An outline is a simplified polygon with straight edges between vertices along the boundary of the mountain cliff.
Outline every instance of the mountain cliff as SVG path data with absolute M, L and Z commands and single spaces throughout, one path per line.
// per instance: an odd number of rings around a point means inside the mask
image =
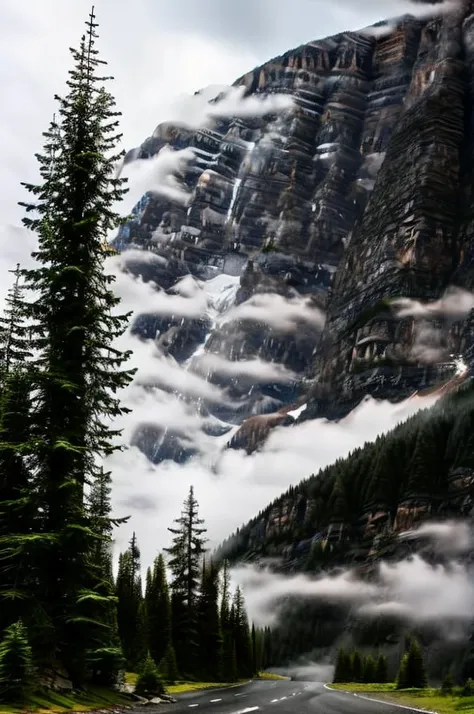
M 422 318 L 409 310 L 398 314 L 390 302 L 409 298 L 419 301 L 439 300 L 448 286 L 473 287 L 473 160 L 474 16 L 472 2 L 464 1 L 459 8 L 443 16 L 420 20 L 409 16 L 359 32 L 347 32 L 301 46 L 249 72 L 234 83 L 249 96 L 289 95 L 293 103 L 280 111 L 256 117 L 220 118 L 216 112 L 211 126 L 194 130 L 178 124 L 162 123 L 141 146 L 128 154 L 126 161 L 155 157 L 164 148 L 193 150 L 192 157 L 179 179 L 188 199 L 148 192 L 134 209 L 134 216 L 122 229 L 113 243 L 119 252 L 132 248 L 154 252 L 156 262 L 135 255 L 126 268 L 169 293 L 189 274 L 206 288 L 221 276 L 221 287 L 228 288 L 226 300 L 211 298 L 213 309 L 196 318 L 142 312 L 133 328 L 143 338 L 156 338 L 161 350 L 192 371 L 197 369 L 194 353 L 234 363 L 258 359 L 279 364 L 286 372 L 255 384 L 208 359 L 205 378 L 229 393 L 226 405 L 200 399 L 197 408 L 218 421 L 218 434 L 245 422 L 243 430 L 229 437 L 231 447 L 256 449 L 273 425 L 294 423 L 294 405 L 308 404 L 298 418 L 342 417 L 366 395 L 395 400 L 450 378 L 456 372 L 452 354 L 469 356 L 473 342 L 470 322 L 442 311 Z M 278 311 L 277 297 L 302 308 L 290 330 L 267 318 Z M 152 458 L 188 458 L 186 450 L 169 444 Z M 150 434 L 136 438 L 150 456 L 157 435 Z M 264 301 L 267 311 L 260 320 L 252 310 Z M 324 329 L 320 311 L 327 313 Z

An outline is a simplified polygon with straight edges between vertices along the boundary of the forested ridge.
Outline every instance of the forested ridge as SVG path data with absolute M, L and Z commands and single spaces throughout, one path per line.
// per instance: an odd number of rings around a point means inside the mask
M 223 543 L 218 552 L 233 562 L 278 554 L 299 569 L 315 572 L 322 566 L 357 560 L 365 562 L 370 552 L 377 557 L 383 552 L 390 554 L 397 544 L 397 534 L 427 517 L 442 517 L 467 514 L 471 510 L 474 481 L 474 384 L 470 378 L 453 392 L 440 398 L 434 406 L 422 410 L 388 433 L 380 436 L 372 443 L 368 443 L 289 489 Z

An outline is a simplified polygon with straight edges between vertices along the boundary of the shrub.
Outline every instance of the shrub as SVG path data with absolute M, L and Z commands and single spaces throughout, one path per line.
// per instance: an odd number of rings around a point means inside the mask
M 116 685 L 119 681 L 121 672 L 123 673 L 125 666 L 125 660 L 120 648 L 116 647 L 111 647 L 107 648 L 102 648 L 89 652 L 88 657 L 88 661 L 91 671 L 92 677 L 92 681 L 96 684 L 109 687 Z
M 474 681 L 472 678 L 468 678 L 464 685 L 462 689 L 462 696 L 474 696 Z
M 136 682 L 135 693 L 140 696 L 158 696 L 163 693 L 164 693 L 165 689 L 157 667 L 149 653 L 148 653 L 140 672 Z
M 450 670 L 449 670 L 444 677 L 441 688 L 441 690 L 444 694 L 448 694 L 452 693 L 454 685 L 454 682 L 452 674 Z

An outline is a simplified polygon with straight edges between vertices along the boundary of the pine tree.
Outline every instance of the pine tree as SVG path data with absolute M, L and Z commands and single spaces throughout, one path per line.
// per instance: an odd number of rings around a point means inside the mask
M 153 569 L 150 573 L 149 582 L 147 576 L 147 585 L 145 593 L 148 627 L 148 643 L 150 654 L 156 663 L 160 663 L 165 655 L 167 649 L 171 642 L 171 605 L 164 558 L 161 553 L 155 560 Z
M 222 675 L 225 682 L 233 682 L 237 680 L 237 666 L 233 622 L 233 613 L 230 602 L 230 582 L 228 570 L 228 562 L 224 559 L 222 569 L 221 599 L 220 614 L 220 620 L 223 637 L 223 652 Z
M 357 650 L 352 653 L 351 660 L 351 664 L 352 682 L 362 682 L 362 661 L 360 653 Z
M 121 447 L 116 438 L 121 434 L 109 426 L 109 421 L 127 411 L 120 403 L 117 392 L 129 383 L 133 372 L 122 368 L 128 356 L 112 345 L 125 329 L 129 316 L 112 314 L 119 301 L 109 287 L 115 278 L 104 273 L 104 259 L 111 253 L 106 244 L 108 232 L 121 222 L 112 207 L 124 194 L 123 179 L 114 179 L 114 168 L 120 157 L 113 152 L 120 138 L 115 132 L 118 122 L 113 98 L 104 87 L 105 78 L 98 71 L 103 64 L 95 48 L 97 23 L 92 12 L 78 50 L 72 50 L 74 65 L 69 74 L 67 97 L 58 99 L 59 117 L 45 134 L 45 151 L 38 157 L 42 184 L 23 184 L 33 197 L 33 202 L 21 204 L 36 217 L 25 217 L 24 224 L 38 235 L 39 247 L 33 256 L 38 266 L 21 272 L 32 299 L 22 307 L 31 323 L 32 344 L 35 351 L 29 370 L 33 382 L 31 460 L 35 475 L 35 495 L 44 516 L 36 555 L 42 571 L 34 594 L 51 634 L 43 644 L 42 656 L 63 661 L 76 685 L 85 680 L 87 653 L 99 647 L 103 630 L 107 625 L 99 614 L 89 617 L 91 602 L 98 602 L 97 588 L 102 586 L 91 558 L 96 539 L 85 504 L 85 491 L 99 476 L 98 457 L 108 456 Z M 5 556 L 32 538 L 16 533 L 8 541 L 1 537 L 0 546 Z M 47 629 L 38 624 L 44 635 Z
M 26 447 L 29 437 L 31 383 L 28 372 L 28 362 L 30 358 L 28 329 L 21 311 L 23 292 L 17 265 L 14 284 L 7 295 L 5 314 L 0 319 L 0 554 L 0 596 L 2 603 L 0 610 L 0 632 L 23 616 L 26 623 L 31 622 L 31 614 L 35 606 L 33 591 L 36 580 L 37 561 L 32 550 L 30 533 L 34 532 L 38 519 L 38 512 L 35 505 L 33 485 L 26 458 Z
M 448 670 L 445 675 L 442 682 L 441 691 L 445 694 L 451 694 L 453 690 L 454 685 L 454 681 L 453 676 L 451 670 Z
M 197 615 L 200 673 L 204 681 L 220 681 L 223 677 L 223 639 L 219 615 L 218 570 L 212 561 L 203 564 L 201 586 L 198 600 Z
M 362 679 L 363 683 L 374 683 L 376 680 L 376 664 L 372 656 L 373 655 L 368 654 L 363 660 Z
M 171 556 L 168 564 L 172 574 L 171 588 L 172 592 L 172 619 L 173 641 L 176 652 L 179 670 L 183 674 L 189 674 L 197 670 L 198 664 L 198 649 L 196 611 L 198 594 L 201 559 L 205 552 L 205 545 L 206 539 L 202 536 L 207 530 L 202 526 L 203 520 L 198 517 L 198 503 L 194 496 L 194 490 L 191 486 L 180 517 L 175 520 L 177 528 L 167 528 L 173 535 L 172 546 L 164 550 Z
M 402 658 L 397 679 L 397 688 L 401 689 L 408 688 L 425 688 L 427 685 L 427 680 L 423 657 L 423 653 L 420 644 L 413 636 L 410 640 L 409 648 Z
M 164 685 L 157 667 L 149 653 L 148 653 L 140 670 L 135 687 L 135 693 L 141 696 L 158 696 L 164 692 Z
M 118 630 L 124 655 L 128 664 L 133 670 L 137 668 L 144 654 L 143 639 L 144 626 L 139 622 L 143 620 L 142 601 L 142 589 L 140 571 L 140 553 L 134 532 L 129 544 L 129 549 L 120 555 L 116 587 L 116 593 L 118 600 L 117 606 Z
M 233 628 L 236 656 L 238 678 L 244 678 L 253 676 L 252 657 L 252 651 L 249 626 L 248 620 L 245 608 L 245 604 L 242 592 L 239 586 L 237 586 L 233 602 Z
M 351 658 L 349 653 L 347 653 L 345 649 L 341 647 L 338 651 L 333 679 L 333 683 L 346 683 L 350 682 L 352 678 L 350 670 Z
M 0 644 L 0 700 L 5 701 L 18 702 L 26 698 L 31 691 L 34 675 L 32 651 L 28 641 L 27 630 L 20 620 L 8 627 L 5 631 L 3 639 Z
M 388 664 L 387 659 L 384 655 L 380 654 L 377 659 L 376 665 L 375 676 L 375 683 L 386 683 L 388 680 Z
M 162 659 L 159 666 L 159 671 L 165 682 L 171 685 L 175 683 L 179 676 L 174 648 L 170 640 L 169 641 Z

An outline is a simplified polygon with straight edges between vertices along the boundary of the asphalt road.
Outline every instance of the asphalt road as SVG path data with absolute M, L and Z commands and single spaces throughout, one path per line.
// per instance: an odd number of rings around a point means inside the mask
M 190 714 L 194 712 L 198 714 L 250 714 L 254 712 L 261 714 L 267 713 L 278 714 L 395 714 L 409 714 L 410 710 L 383 703 L 374 702 L 346 693 L 326 689 L 322 683 L 284 680 L 257 680 L 245 685 L 217 690 L 210 690 L 180 695 L 177 703 L 146 708 L 145 712 L 174 712 L 174 714 Z

